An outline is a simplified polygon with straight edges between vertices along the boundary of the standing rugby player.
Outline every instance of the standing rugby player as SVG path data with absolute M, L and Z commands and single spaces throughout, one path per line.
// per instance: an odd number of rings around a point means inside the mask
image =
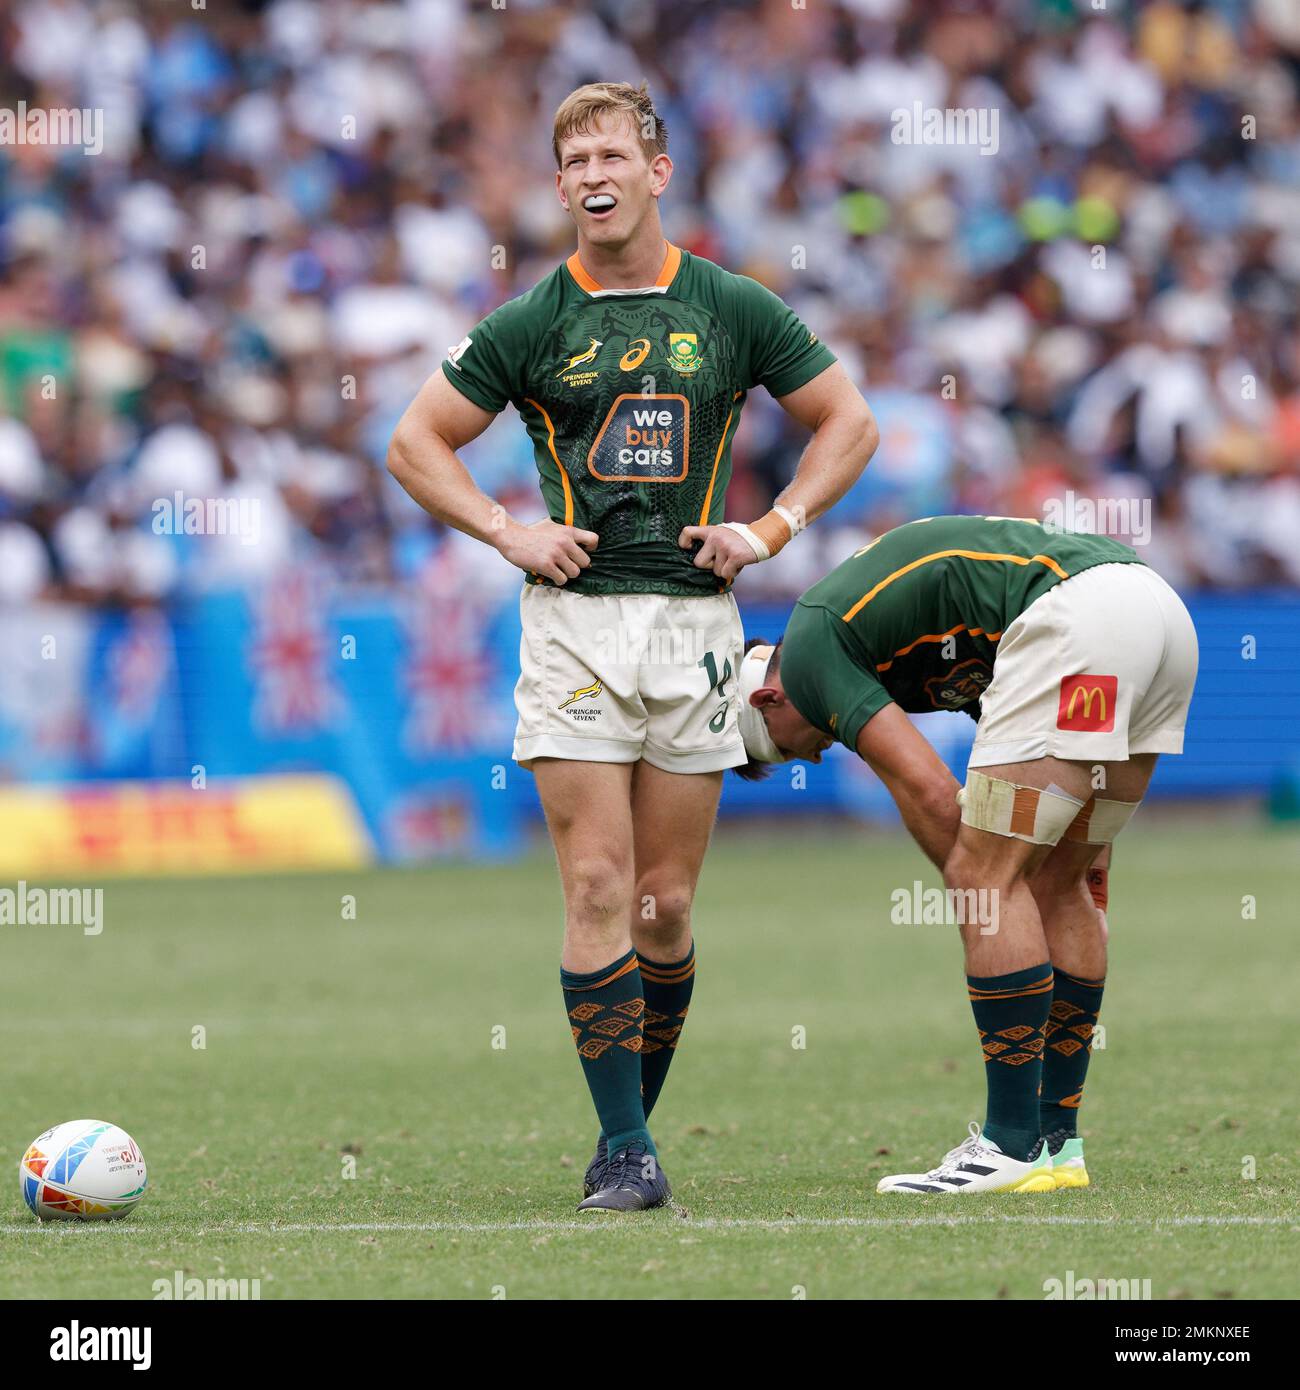
M 877 1191 L 936 1194 L 1045 1191 L 1089 1183 L 1076 1121 L 1106 974 L 1105 877 L 1110 845 L 1143 799 L 1159 753 L 1179 753 L 1198 663 L 1197 635 L 1181 599 L 1130 548 L 1103 537 L 1052 533 L 1035 520 L 941 516 L 898 527 L 851 557 L 802 595 L 778 646 L 753 645 L 741 665 L 742 729 L 754 764 L 820 756 L 837 739 L 853 750 L 882 778 L 921 849 L 940 867 L 955 904 L 996 903 L 995 922 L 960 913 L 969 994 L 985 1063 L 987 1118 L 931 1172 L 884 1177 Z M 905 714 L 962 709 L 979 721 L 963 790 Z
M 665 242 L 657 206 L 672 174 L 665 129 L 644 87 L 595 83 L 571 93 L 555 114 L 553 142 L 558 198 L 577 226 L 577 252 L 527 293 L 495 310 L 456 347 L 405 413 L 392 440 L 388 467 L 431 515 L 491 545 L 525 573 L 514 759 L 533 771 L 558 860 L 566 907 L 561 979 L 565 1009 L 601 1128 L 580 1209 L 625 1211 L 659 1206 L 671 1195 L 647 1125 L 686 1020 L 695 971 L 690 909 L 726 769 L 746 762 L 735 691 L 744 638 L 729 584 L 744 565 L 769 558 L 837 500 L 858 477 L 878 442 L 871 411 L 834 357 L 773 293 Z M 747 392 L 760 385 L 813 434 L 792 482 L 769 513 L 748 525 L 722 522 L 733 440 Z M 454 452 L 480 434 L 509 401 L 531 435 L 549 519 L 530 527 L 517 523 L 478 488 Z

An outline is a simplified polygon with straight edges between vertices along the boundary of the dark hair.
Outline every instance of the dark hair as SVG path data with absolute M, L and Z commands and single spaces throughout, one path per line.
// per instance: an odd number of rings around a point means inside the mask
M 739 777 L 748 781 L 756 781 L 763 780 L 772 774 L 772 764 L 752 759 L 743 764 L 730 769 Z M 782 639 L 777 639 L 766 670 L 765 679 L 769 680 L 779 673 Z M 748 653 L 753 647 L 771 645 L 765 638 L 751 637 L 745 642 L 744 653 Z

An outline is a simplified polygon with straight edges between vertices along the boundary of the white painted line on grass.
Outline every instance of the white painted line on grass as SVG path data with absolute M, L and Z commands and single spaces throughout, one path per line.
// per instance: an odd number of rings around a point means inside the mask
M 978 1215 L 874 1217 L 682 1218 L 672 1226 L 657 1218 L 651 1228 L 657 1232 L 709 1230 L 876 1229 L 1002 1225 L 1079 1227 L 1088 1226 L 1158 1230 L 1170 1228 L 1249 1226 L 1289 1227 L 1300 1232 L 1300 1219 L 1280 1216 L 1213 1215 L 1147 1218 L 1057 1215 L 1023 1216 L 988 1214 Z M 474 1222 L 437 1221 L 311 1222 L 229 1222 L 189 1228 L 126 1222 L 34 1222 L 0 1226 L 0 1234 L 15 1235 L 67 1228 L 112 1230 L 116 1234 L 139 1234 L 172 1237 L 241 1234 L 346 1233 L 398 1233 L 485 1234 L 515 1232 L 558 1232 L 615 1229 L 619 1218 L 595 1215 L 587 1219 Z

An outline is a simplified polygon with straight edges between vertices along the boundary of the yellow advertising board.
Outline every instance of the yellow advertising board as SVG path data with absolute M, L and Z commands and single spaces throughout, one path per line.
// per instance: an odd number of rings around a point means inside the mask
M 330 775 L 261 775 L 217 780 L 198 790 L 185 781 L 141 781 L 0 787 L 0 877 L 38 878 L 64 874 L 135 875 L 259 872 L 289 869 L 336 869 L 370 865 L 373 853 L 368 834 L 345 783 Z

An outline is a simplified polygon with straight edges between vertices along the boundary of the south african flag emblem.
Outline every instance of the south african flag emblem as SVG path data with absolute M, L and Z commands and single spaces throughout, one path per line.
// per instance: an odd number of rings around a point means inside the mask
M 697 335 L 693 333 L 671 333 L 669 337 L 669 350 L 671 363 L 678 372 L 688 374 L 697 371 L 702 364 L 698 348 Z

